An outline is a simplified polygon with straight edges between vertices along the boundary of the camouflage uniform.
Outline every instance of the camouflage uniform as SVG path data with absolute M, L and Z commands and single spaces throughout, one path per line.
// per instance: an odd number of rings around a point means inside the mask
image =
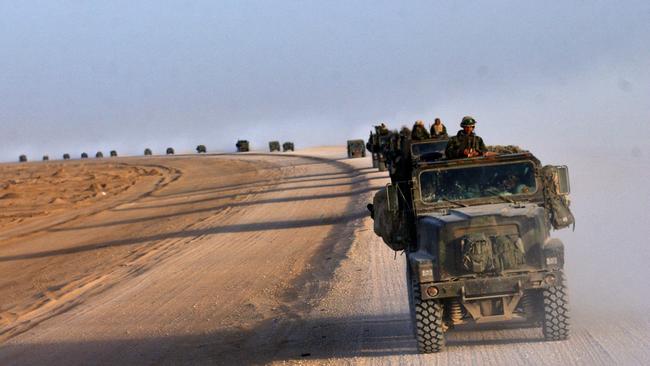
M 413 127 L 411 134 L 411 139 L 415 141 L 430 139 L 431 138 L 429 133 L 425 127 L 422 121 L 416 121 Z
M 487 149 L 481 137 L 473 133 L 468 134 L 463 130 L 459 130 L 457 135 L 451 138 L 448 143 L 445 152 L 446 157 L 449 159 L 458 159 L 466 157 L 463 152 L 467 149 L 472 149 L 476 151 L 482 156 L 487 150 Z
M 471 157 L 465 154 L 466 150 L 470 149 L 477 153 L 479 157 L 483 155 L 488 151 L 481 137 L 477 135 L 473 132 L 473 128 L 468 132 L 464 131 L 466 127 L 475 127 L 476 121 L 471 117 L 467 116 L 462 118 L 461 126 L 463 130 L 458 131 L 457 135 L 451 138 L 448 143 L 446 148 L 445 153 L 447 159 L 457 159 Z

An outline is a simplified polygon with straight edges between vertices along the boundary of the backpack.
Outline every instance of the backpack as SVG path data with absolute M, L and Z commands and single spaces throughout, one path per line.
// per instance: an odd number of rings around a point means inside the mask
M 482 273 L 495 270 L 495 260 L 491 240 L 482 234 L 470 234 L 464 236 L 461 241 L 462 266 L 467 271 L 475 273 Z
M 557 181 L 557 169 L 555 166 L 547 165 L 542 168 L 542 178 L 544 190 L 545 204 L 548 214 L 550 222 L 554 229 L 558 230 L 573 225 L 575 226 L 575 219 L 569 208 L 570 204 L 568 196 L 558 194 L 559 183 Z

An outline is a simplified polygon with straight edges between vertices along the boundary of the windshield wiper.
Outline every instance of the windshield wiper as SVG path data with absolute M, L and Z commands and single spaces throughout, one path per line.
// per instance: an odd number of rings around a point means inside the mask
M 469 206 L 465 204 L 457 201 L 448 199 L 443 197 L 440 198 L 440 199 L 446 202 L 450 203 L 455 204 L 461 207 L 467 207 Z

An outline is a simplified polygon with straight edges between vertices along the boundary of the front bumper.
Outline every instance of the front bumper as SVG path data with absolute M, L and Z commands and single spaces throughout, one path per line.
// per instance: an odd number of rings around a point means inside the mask
M 452 298 L 460 298 L 463 302 L 466 300 L 476 300 L 509 296 L 517 294 L 522 295 L 524 290 L 533 289 L 541 289 L 550 287 L 562 281 L 562 272 L 558 270 L 556 271 L 542 271 L 491 277 L 462 279 L 451 281 L 424 283 L 420 284 L 422 297 L 422 300 Z

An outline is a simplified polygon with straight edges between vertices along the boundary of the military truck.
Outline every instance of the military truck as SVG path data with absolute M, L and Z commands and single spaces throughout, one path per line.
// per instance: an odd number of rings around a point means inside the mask
M 371 152 L 372 163 L 372 167 L 374 168 L 378 168 L 378 160 L 379 162 L 378 152 L 375 152 L 375 146 L 378 146 L 377 139 L 377 135 L 371 131 L 369 137 L 368 141 L 366 144 L 366 149 Z
M 69 160 L 70 159 L 70 155 L 68 153 L 64 153 L 63 155 L 63 159 L 65 160 Z
M 283 152 L 291 151 L 295 151 L 294 143 L 292 142 L 284 142 L 282 146 Z
M 250 148 L 250 146 L 248 140 L 238 140 L 236 144 L 237 152 L 248 152 Z
M 172 147 L 168 147 L 166 150 L 166 154 L 169 155 L 174 155 L 175 153 L 174 149 Z
M 103 158 L 103 153 L 100 151 L 98 151 L 95 155 L 96 158 Z
M 385 171 L 388 169 L 386 164 L 386 160 L 382 152 L 389 141 L 390 137 L 396 133 L 394 132 L 382 133 L 380 127 L 381 126 L 374 126 L 374 132 L 371 131 L 368 142 L 366 143 L 366 147 L 372 154 L 372 166 L 380 171 Z
M 373 201 L 368 207 L 374 220 L 374 230 L 392 250 L 406 252 L 406 279 L 410 312 L 419 352 L 430 353 L 441 351 L 445 344 L 445 333 L 465 324 L 499 322 L 511 322 L 531 326 L 541 326 L 545 340 L 565 340 L 569 335 L 569 315 L 564 260 L 564 245 L 559 239 L 551 237 L 551 231 L 567 227 L 575 222 L 569 208 L 569 179 L 567 166 L 543 166 L 531 152 L 513 153 L 446 161 L 431 141 L 420 144 L 411 144 L 406 154 L 410 156 L 409 174 L 396 174 L 392 182 L 375 194 Z
M 19 158 L 19 162 L 26 162 L 28 161 L 27 156 L 23 154 L 24 155 L 20 155 Z
M 348 140 L 347 143 L 347 154 L 348 158 L 357 158 L 364 157 L 366 156 L 365 147 L 364 141 L 362 139 L 358 139 L 356 140 Z
M 149 148 L 145 148 L 144 153 L 145 156 L 149 156 L 152 155 L 152 150 Z
M 47 155 L 43 155 L 42 160 L 45 161 L 49 161 L 49 156 Z
M 198 145 L 196 148 L 197 153 L 207 153 L 207 149 L 205 145 Z
M 269 151 L 271 152 L 275 152 L 275 151 L 279 152 L 280 150 L 280 145 L 279 141 L 270 141 L 269 144 Z

